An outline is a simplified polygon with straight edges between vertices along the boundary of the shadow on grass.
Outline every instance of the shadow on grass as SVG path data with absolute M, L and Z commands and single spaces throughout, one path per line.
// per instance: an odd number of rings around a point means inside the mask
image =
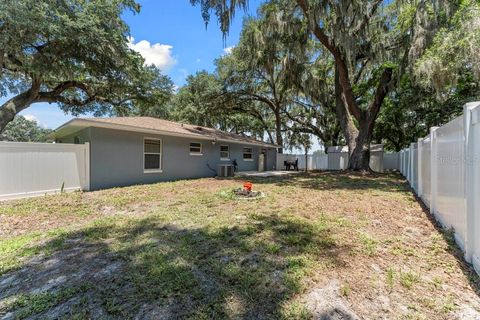
M 0 276 L 0 315 L 23 318 L 35 315 L 41 318 L 77 317 L 82 318 L 99 317 L 155 319 L 180 318 L 231 318 L 262 319 L 289 317 L 285 305 L 292 297 L 303 290 L 302 278 L 312 269 L 321 264 L 339 268 L 345 264 L 338 255 L 342 250 L 349 251 L 347 247 L 337 247 L 329 229 L 325 224 L 272 215 L 253 217 L 248 224 L 230 227 L 185 229 L 159 223 L 157 218 L 130 220 L 124 224 L 106 223 L 53 239 L 34 248 L 24 249 L 42 252 L 57 249 L 49 256 L 37 255 L 19 269 Z
M 243 181 L 247 180 L 256 184 L 274 184 L 283 187 L 298 187 L 316 190 L 366 190 L 380 190 L 386 192 L 397 192 L 408 191 L 408 186 L 400 175 L 394 172 L 382 173 L 372 173 L 364 176 L 360 173 L 343 171 L 314 171 L 310 172 L 302 172 L 284 176 L 268 177 L 237 177 L 233 180 Z

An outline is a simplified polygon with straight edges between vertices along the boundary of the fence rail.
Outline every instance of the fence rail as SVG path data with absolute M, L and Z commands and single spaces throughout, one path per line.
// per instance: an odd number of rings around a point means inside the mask
M 399 168 L 417 194 L 429 208 L 431 212 L 444 228 L 453 229 L 456 242 L 464 251 L 466 261 L 472 263 L 476 271 L 480 274 L 480 126 L 480 102 L 473 102 L 465 105 L 463 115 L 440 127 L 431 128 L 429 136 L 419 139 L 408 148 L 401 151 L 399 158 Z
M 89 144 L 62 144 L 40 143 L 6 142 L 0 142 L 0 200 L 17 198 L 35 196 L 62 191 L 85 190 L 89 190 Z

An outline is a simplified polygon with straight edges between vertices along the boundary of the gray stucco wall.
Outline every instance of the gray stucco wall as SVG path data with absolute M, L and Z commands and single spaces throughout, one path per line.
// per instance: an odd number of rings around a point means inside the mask
M 238 171 L 245 171 L 258 170 L 258 158 L 262 148 L 233 143 L 217 142 L 214 146 L 210 141 L 139 133 L 91 127 L 78 132 L 67 137 L 62 137 L 59 142 L 70 143 L 74 141 L 75 136 L 79 137 L 80 143 L 90 142 L 90 190 L 130 185 L 191 178 L 212 177 L 216 175 L 217 166 L 222 163 L 228 164 L 235 159 L 238 165 Z M 162 140 L 162 172 L 145 173 L 143 165 L 143 146 L 144 138 L 154 138 Z M 275 148 L 264 148 L 266 155 L 267 170 L 272 170 L 275 164 L 276 152 Z M 190 155 L 189 142 L 202 142 L 202 155 Z M 230 161 L 221 161 L 220 156 L 220 145 L 229 145 Z M 243 147 L 253 147 L 253 161 L 243 161 Z
M 56 140 L 57 143 L 75 143 L 75 137 L 78 137 L 78 141 L 80 144 L 84 144 L 86 142 L 90 142 L 91 140 L 91 128 L 86 128 L 86 129 L 79 131 L 67 136 L 65 136 L 61 138 Z

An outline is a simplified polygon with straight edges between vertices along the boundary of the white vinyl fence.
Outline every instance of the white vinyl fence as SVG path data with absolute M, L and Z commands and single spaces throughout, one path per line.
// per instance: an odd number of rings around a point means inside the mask
M 391 152 L 393 153 L 384 153 L 383 156 L 383 169 L 386 170 L 398 170 L 399 168 L 399 163 L 400 159 L 399 158 L 400 154 L 396 152 Z
M 42 143 L 0 142 L 0 200 L 34 196 L 62 191 L 85 190 L 89 190 L 89 144 L 64 144 Z
M 285 168 L 284 161 L 294 161 L 298 159 L 299 170 L 305 170 L 305 154 L 277 154 L 277 158 L 276 165 L 277 170 L 282 170 Z M 308 165 L 307 170 L 328 170 L 328 156 L 325 154 L 320 154 L 314 153 L 316 154 L 308 155 Z
M 454 230 L 455 240 L 465 253 L 465 259 L 473 264 L 476 271 L 480 274 L 480 153 L 480 102 L 473 102 L 465 105 L 463 115 L 440 127 L 431 128 L 429 136 L 418 139 L 418 143 L 412 143 L 410 147 L 401 151 L 399 168 L 417 194 L 429 208 L 431 212 L 443 227 Z
M 348 166 L 348 152 L 332 152 L 327 154 L 320 154 L 316 153 L 312 155 L 308 155 L 308 170 L 345 170 Z M 277 154 L 277 159 L 276 166 L 277 170 L 284 170 L 284 160 L 293 161 L 298 160 L 299 170 L 305 170 L 305 154 Z M 374 152 L 371 157 L 370 162 L 370 167 L 377 172 L 383 172 L 384 168 L 385 160 L 383 157 L 383 150 L 380 152 Z M 397 166 L 391 169 L 399 168 Z
M 328 170 L 346 170 L 348 167 L 349 160 L 349 156 L 348 152 L 332 152 L 327 154 L 328 164 Z

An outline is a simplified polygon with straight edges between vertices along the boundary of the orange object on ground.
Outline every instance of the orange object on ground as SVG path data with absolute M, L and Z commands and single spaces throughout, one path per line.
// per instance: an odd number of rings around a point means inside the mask
M 249 182 L 244 182 L 243 186 L 245 190 L 250 191 L 252 191 L 253 184 Z

